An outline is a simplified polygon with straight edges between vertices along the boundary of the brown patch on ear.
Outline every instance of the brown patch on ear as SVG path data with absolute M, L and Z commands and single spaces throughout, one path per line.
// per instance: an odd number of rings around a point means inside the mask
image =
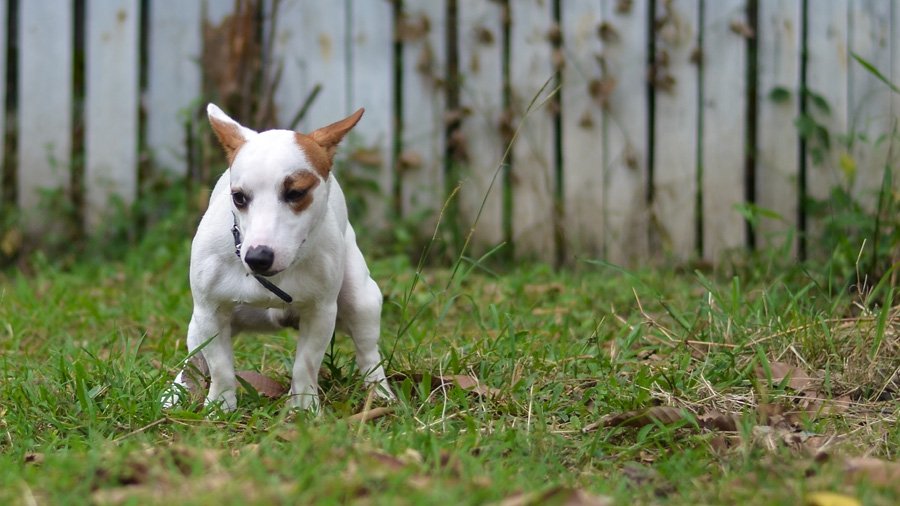
M 342 139 L 358 122 L 364 113 L 364 109 L 360 108 L 348 117 L 324 127 L 318 129 L 309 134 L 309 137 L 322 147 L 328 155 L 329 159 L 333 159 L 338 144 Z
M 282 198 L 285 200 L 295 213 L 300 213 L 309 207 L 313 201 L 312 191 L 320 184 L 321 180 L 316 174 L 306 170 L 300 170 L 286 177 L 283 184 L 282 193 Z M 286 198 L 291 191 L 304 192 L 305 196 L 295 200 L 289 200 Z
M 332 159 L 322 147 L 308 135 L 297 132 L 295 132 L 295 141 L 306 155 L 312 167 L 323 179 L 327 179 L 329 175 L 332 163 Z
M 226 155 L 229 167 L 231 166 L 236 156 L 238 151 L 246 141 L 239 128 L 236 124 L 224 122 L 214 118 L 210 117 L 210 123 L 214 132 L 220 143 Z

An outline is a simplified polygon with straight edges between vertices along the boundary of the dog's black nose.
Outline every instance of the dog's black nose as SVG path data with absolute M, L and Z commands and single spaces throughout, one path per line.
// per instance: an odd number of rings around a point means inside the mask
M 256 273 L 264 273 L 270 270 L 274 259 L 274 253 L 272 249 L 266 246 L 254 246 L 249 248 L 244 259 L 247 265 Z

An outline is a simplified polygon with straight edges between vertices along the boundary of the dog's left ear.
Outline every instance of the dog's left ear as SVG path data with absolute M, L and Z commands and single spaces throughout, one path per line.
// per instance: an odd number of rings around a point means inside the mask
M 364 109 L 362 107 L 346 118 L 316 130 L 308 135 L 327 152 L 329 159 L 333 159 L 338 144 L 342 139 L 358 122 L 364 113 Z

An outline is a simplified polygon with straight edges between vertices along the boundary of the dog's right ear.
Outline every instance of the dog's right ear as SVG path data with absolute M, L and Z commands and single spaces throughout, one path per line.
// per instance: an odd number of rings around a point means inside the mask
M 236 156 L 238 151 L 249 138 L 257 134 L 256 132 L 241 125 L 224 113 L 219 107 L 214 104 L 210 103 L 207 107 L 208 116 L 213 130 L 224 150 L 228 161 L 229 166 L 231 166 Z

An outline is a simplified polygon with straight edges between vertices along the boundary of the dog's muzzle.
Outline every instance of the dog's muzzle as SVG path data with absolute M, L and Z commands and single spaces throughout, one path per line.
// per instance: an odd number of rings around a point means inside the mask
M 282 290 L 270 281 L 261 276 L 268 275 L 264 273 L 262 274 L 254 274 L 253 276 L 262 286 L 287 303 L 291 303 L 293 300 L 291 296 Z M 234 251 L 239 260 L 242 258 L 240 253 L 242 240 L 240 231 L 237 224 L 237 218 L 233 214 L 234 224 L 231 230 L 234 240 Z M 268 268 L 274 261 L 274 252 L 269 247 L 262 247 L 269 252 Z M 251 253 L 249 252 L 261 247 L 251 247 L 247 256 Z M 252 265 L 248 262 L 247 265 L 256 272 Z M 276 273 L 268 273 L 271 275 Z

